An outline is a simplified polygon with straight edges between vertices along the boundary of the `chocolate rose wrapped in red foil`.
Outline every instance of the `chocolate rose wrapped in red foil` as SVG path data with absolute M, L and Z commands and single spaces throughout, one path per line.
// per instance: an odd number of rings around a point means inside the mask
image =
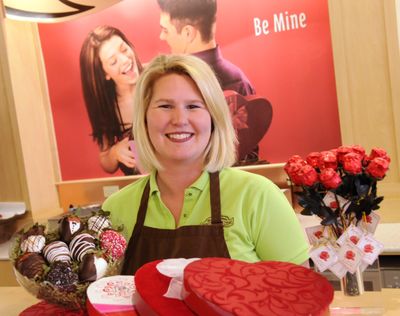
M 335 170 L 337 169 L 337 158 L 335 153 L 331 151 L 323 151 L 320 156 L 319 163 L 319 169 L 323 170 L 323 169 L 327 168 L 331 168 Z
M 319 163 L 321 155 L 321 153 L 319 152 L 311 152 L 311 153 L 307 155 L 306 159 L 307 163 L 313 167 L 313 168 L 317 168 L 319 167 Z
M 311 186 L 315 184 L 318 180 L 318 175 L 315 169 L 310 165 L 305 165 L 301 167 L 299 174 L 299 180 L 301 185 L 307 186 Z
M 362 171 L 362 162 L 363 158 L 364 157 L 359 154 L 354 152 L 351 152 L 343 156 L 342 162 L 344 171 L 351 174 L 360 174 Z
M 383 179 L 385 176 L 389 168 L 389 162 L 388 160 L 384 158 L 376 157 L 370 161 L 366 169 L 366 172 L 371 176 L 377 179 Z
M 287 174 L 288 174 L 295 185 L 301 185 L 302 181 L 300 175 L 299 175 L 301 168 L 307 164 L 300 156 L 296 155 L 294 155 L 289 159 L 284 168 Z
M 342 181 L 339 175 L 334 169 L 330 168 L 327 168 L 322 170 L 319 176 L 321 182 L 324 187 L 328 189 L 336 189 L 342 182 Z
M 377 197 L 376 182 L 384 178 L 389 168 L 390 158 L 385 150 L 381 148 L 373 148 L 368 156 L 361 145 L 351 145 L 320 152 L 312 152 L 307 155 L 305 160 L 299 155 L 292 156 L 287 162 L 284 168 L 292 184 L 302 188 L 296 189 L 300 206 L 304 208 L 301 214 L 308 215 L 316 214 L 323 219 L 323 225 L 337 225 L 336 233 L 340 234 L 342 227 L 347 227 L 352 223 L 357 224 L 364 216 L 368 216 L 373 211 L 378 209 L 383 197 Z M 340 205 L 337 200 L 345 201 Z M 338 205 L 336 208 L 331 208 L 333 204 Z M 327 199 L 327 195 L 334 198 Z

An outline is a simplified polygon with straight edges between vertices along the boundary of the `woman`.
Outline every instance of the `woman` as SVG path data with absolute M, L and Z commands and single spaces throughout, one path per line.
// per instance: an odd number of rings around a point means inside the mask
M 103 209 L 110 212 L 113 223 L 124 224 L 124 235 L 130 239 L 125 258 L 123 274 L 132 274 L 144 263 L 163 258 L 190 257 L 225 257 L 252 262 L 263 260 L 278 260 L 302 263 L 308 259 L 308 245 L 295 215 L 286 198 L 274 184 L 264 177 L 229 167 L 234 163 L 236 137 L 223 93 L 214 74 L 206 63 L 193 56 L 170 55 L 156 57 L 146 68 L 139 79 L 135 95 L 133 132 L 137 143 L 138 160 L 150 174 L 140 179 L 108 198 L 103 205 Z
M 137 173 L 135 168 L 136 164 L 130 145 L 129 137 L 132 126 L 133 96 L 137 79 L 142 67 L 132 44 L 120 30 L 110 26 L 98 26 L 88 34 L 83 43 L 80 54 L 80 67 L 83 93 L 87 110 L 91 124 L 93 140 L 99 145 L 100 151 L 99 157 L 102 168 L 109 173 L 114 173 L 119 167 L 126 175 Z

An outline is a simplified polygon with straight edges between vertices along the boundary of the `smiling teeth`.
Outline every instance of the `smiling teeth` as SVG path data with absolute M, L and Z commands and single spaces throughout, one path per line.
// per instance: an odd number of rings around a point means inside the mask
M 126 69 L 121 73 L 125 74 L 131 70 L 133 65 L 133 63 L 130 63 L 128 67 L 126 67 Z
M 191 136 L 191 134 L 189 133 L 183 133 L 179 134 L 169 134 L 168 137 L 174 139 L 179 139 L 179 140 L 187 138 Z

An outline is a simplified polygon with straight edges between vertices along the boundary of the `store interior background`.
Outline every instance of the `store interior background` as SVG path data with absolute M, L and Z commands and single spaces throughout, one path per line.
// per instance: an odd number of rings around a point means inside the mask
M 59 215 L 69 203 L 84 204 L 97 202 L 104 197 L 104 187 L 121 186 L 132 180 L 128 177 L 102 179 L 90 179 L 75 181 L 61 181 L 60 170 L 44 67 L 41 51 L 37 23 L 7 20 L 2 13 L 0 28 L 0 133 L 2 141 L 0 148 L 0 202 L 24 201 L 29 212 L 25 220 L 18 224 L 21 227 L 31 221 L 44 221 L 53 216 Z M 342 144 L 360 144 L 368 150 L 377 146 L 387 150 L 392 160 L 388 176 L 378 185 L 379 194 L 385 196 L 380 212 L 382 223 L 400 223 L 400 40 L 400 0 L 328 0 L 329 12 Z M 275 164 L 259 172 L 273 175 L 282 180 L 282 164 Z M 1 272 L 6 263 L 1 262 Z

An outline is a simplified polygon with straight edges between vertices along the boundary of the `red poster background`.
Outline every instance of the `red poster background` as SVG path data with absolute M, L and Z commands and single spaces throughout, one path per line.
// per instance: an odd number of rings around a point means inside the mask
M 217 29 L 216 38 L 224 56 L 243 70 L 259 94 L 269 99 L 273 107 L 273 120 L 269 130 L 260 143 L 260 158 L 273 162 L 284 162 L 293 154 L 304 155 L 311 151 L 327 150 L 340 145 L 340 133 L 330 34 L 327 0 L 284 0 L 274 1 L 252 0 L 243 1 L 218 0 Z M 146 62 L 159 53 L 169 53 L 169 47 L 159 39 L 159 10 L 156 0 L 125 0 L 98 13 L 67 22 L 52 24 L 40 24 L 39 29 L 48 82 L 49 91 L 59 156 L 62 180 L 93 178 L 110 176 L 101 169 L 98 159 L 98 148 L 91 138 L 91 130 L 82 95 L 79 70 L 79 52 L 84 38 L 91 29 L 102 24 L 108 24 L 118 28 L 125 33 L 135 46 L 142 62 Z M 274 15 L 287 15 L 304 13 L 306 17 L 306 27 L 278 32 L 274 29 Z M 269 34 L 256 36 L 253 21 L 255 17 L 269 22 Z

